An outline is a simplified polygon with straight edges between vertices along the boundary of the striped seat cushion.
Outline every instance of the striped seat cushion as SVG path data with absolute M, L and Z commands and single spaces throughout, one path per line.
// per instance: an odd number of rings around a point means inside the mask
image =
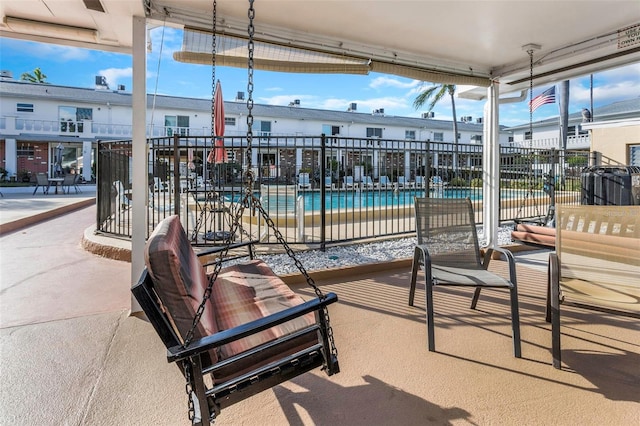
M 298 296 L 261 260 L 253 260 L 247 263 L 230 266 L 220 271 L 211 296 L 215 307 L 216 322 L 221 330 L 235 327 L 303 303 L 303 299 Z M 303 316 L 228 344 L 221 348 L 220 355 L 223 360 L 247 350 L 315 324 L 315 315 L 310 313 Z M 258 357 L 222 370 L 216 373 L 215 381 L 217 382 L 242 373 L 259 365 L 263 365 L 275 359 L 294 352 L 318 341 L 317 332 L 313 331 L 270 351 L 265 351 Z
M 193 250 L 177 215 L 173 215 L 160 222 L 149 238 L 145 247 L 145 260 L 146 266 L 164 310 L 180 338 L 184 339 L 191 326 L 208 284 L 208 279 L 202 266 Z M 194 333 L 195 339 L 216 333 L 219 330 L 211 304 L 207 302 L 200 322 Z M 216 363 L 218 358 L 216 351 L 210 351 L 210 363 Z

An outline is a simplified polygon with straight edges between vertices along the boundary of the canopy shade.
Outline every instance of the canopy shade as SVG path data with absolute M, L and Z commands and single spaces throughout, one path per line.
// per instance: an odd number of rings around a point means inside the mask
M 358 58 L 344 55 L 342 56 L 324 52 L 297 48 L 263 41 L 255 41 L 254 68 L 269 71 L 300 73 L 329 73 L 365 75 L 372 71 L 437 83 L 460 84 L 487 87 L 491 81 L 487 78 L 464 75 L 459 75 L 443 70 L 428 70 L 419 67 L 372 60 L 368 58 Z M 174 59 L 181 62 L 212 65 L 212 36 L 210 32 L 189 28 L 184 29 L 182 52 L 174 52 Z M 246 68 L 248 55 L 246 39 L 222 34 L 216 34 L 216 65 Z

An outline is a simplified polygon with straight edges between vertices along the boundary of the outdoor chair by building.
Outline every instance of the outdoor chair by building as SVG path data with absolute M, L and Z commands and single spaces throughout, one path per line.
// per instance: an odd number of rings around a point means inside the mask
M 435 351 L 434 310 L 433 286 L 463 286 L 476 288 L 471 303 L 471 309 L 475 309 L 482 288 L 501 288 L 509 291 L 514 357 L 521 358 L 520 331 L 515 259 L 509 251 L 499 248 L 487 249 L 483 258 L 481 255 L 471 199 L 436 199 L 415 197 L 415 217 L 417 236 L 417 245 L 414 252 L 409 298 L 409 305 L 413 307 L 418 270 L 423 268 L 425 277 L 428 342 L 429 351 Z M 502 253 L 508 262 L 509 272 L 508 279 L 487 270 L 493 251 Z
M 78 180 L 80 176 L 81 175 L 71 174 L 66 174 L 64 177 L 62 184 L 62 189 L 64 193 L 69 194 L 71 190 L 71 188 L 75 189 L 75 193 L 79 193 L 81 192 L 78 186 Z
M 43 194 L 48 194 L 50 187 L 50 183 L 48 179 L 48 176 L 44 173 L 40 173 L 36 174 L 36 187 L 34 190 L 33 195 L 35 195 L 38 189 L 38 188 L 42 187 Z
M 424 177 L 422 176 L 416 176 L 415 179 L 415 188 L 422 189 L 426 188 L 425 187 L 425 184 Z
M 560 320 L 560 303 L 575 306 L 580 308 L 633 318 L 640 318 L 640 206 L 594 206 L 590 205 L 572 206 L 558 204 L 556 210 L 557 234 L 555 244 L 555 251 L 550 254 L 549 259 L 547 303 L 547 319 L 552 325 L 552 344 L 553 364 L 555 368 L 561 369 Z M 598 313 L 587 316 L 580 316 L 580 322 L 599 321 Z

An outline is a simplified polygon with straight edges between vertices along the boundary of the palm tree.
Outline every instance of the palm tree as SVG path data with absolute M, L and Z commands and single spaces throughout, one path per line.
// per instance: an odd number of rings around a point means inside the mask
M 39 67 L 37 67 L 33 72 L 33 74 L 29 73 L 26 72 L 21 75 L 20 80 L 25 81 L 27 81 L 33 83 L 43 83 L 48 84 L 46 81 L 47 75 L 43 74 Z
M 431 112 L 435 106 L 447 93 L 450 95 L 452 108 L 453 120 L 454 146 L 454 152 L 453 165 L 454 175 L 457 175 L 458 163 L 458 133 L 456 112 L 454 96 L 456 89 L 456 85 L 444 84 L 439 85 L 434 85 L 429 87 L 418 95 L 414 101 L 414 107 L 417 109 L 421 108 L 426 102 L 430 100 L 429 108 L 429 112 Z M 425 83 L 423 81 L 423 88 Z

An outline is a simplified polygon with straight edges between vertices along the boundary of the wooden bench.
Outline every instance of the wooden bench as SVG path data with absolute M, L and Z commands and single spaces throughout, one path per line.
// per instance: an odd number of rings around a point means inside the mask
M 640 318 L 640 206 L 565 206 L 560 205 L 557 209 L 558 236 L 555 246 L 556 252 L 550 254 L 549 260 L 546 320 L 552 324 L 552 347 L 554 367 L 561 369 L 560 329 L 560 303 L 567 303 L 587 309 Z
M 194 338 L 188 345 L 184 344 L 197 312 L 207 291 L 210 277 L 206 273 L 207 263 L 200 260 L 223 247 L 196 254 L 193 250 L 177 216 L 171 216 L 160 223 L 149 238 L 145 248 L 146 267 L 139 281 L 131 290 L 168 350 L 168 361 L 177 363 L 186 379 L 196 424 L 208 425 L 222 409 L 266 389 L 317 367 L 324 367 L 329 375 L 339 372 L 335 351 L 330 346 L 326 306 L 337 301 L 337 296 L 333 293 L 306 302 L 281 281 L 262 260 L 253 259 L 251 243 L 237 243 L 229 246 L 235 251 L 247 248 L 249 261 L 222 268 L 212 286 L 210 296 L 204 304 L 200 321 L 194 329 Z

